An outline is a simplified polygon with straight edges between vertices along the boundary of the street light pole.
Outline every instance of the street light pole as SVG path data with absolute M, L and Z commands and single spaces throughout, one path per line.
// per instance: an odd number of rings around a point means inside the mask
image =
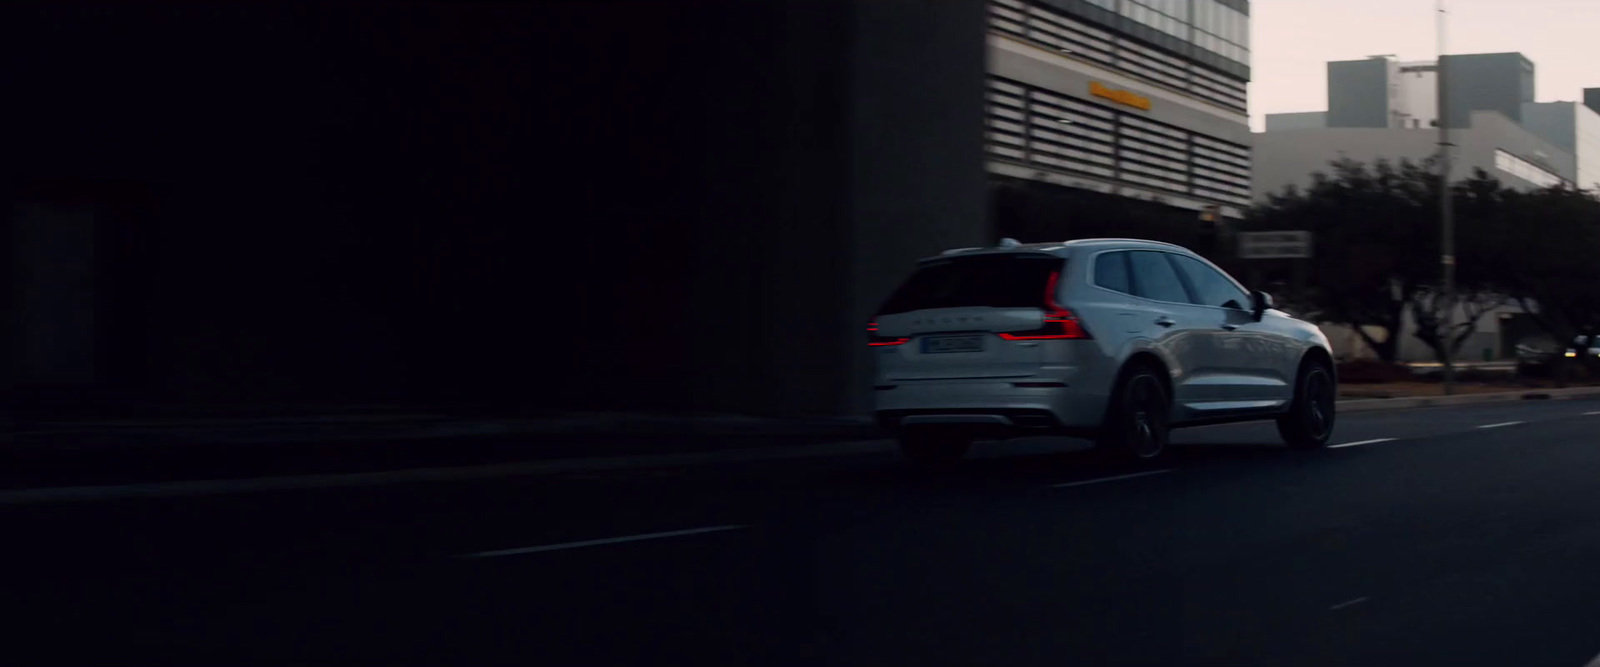
M 1445 308 L 1442 347 L 1444 359 L 1443 378 L 1445 395 L 1454 394 L 1456 388 L 1451 329 L 1455 314 L 1454 294 L 1456 265 L 1454 224 L 1452 212 L 1452 203 L 1449 131 L 1446 119 L 1447 102 L 1446 97 L 1447 86 L 1445 72 L 1445 31 L 1447 15 L 1443 0 L 1436 0 L 1438 53 L 1436 68 L 1437 123 L 1439 132 L 1438 157 L 1440 176 L 1441 283 L 1438 298 L 1442 299 Z

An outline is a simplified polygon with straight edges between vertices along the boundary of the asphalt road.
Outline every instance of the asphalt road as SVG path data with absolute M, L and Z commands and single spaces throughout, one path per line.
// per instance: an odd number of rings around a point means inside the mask
M 1185 431 L 1171 460 L 1156 468 L 1121 468 L 1063 441 L 1001 443 L 951 472 L 918 473 L 886 454 L 493 476 L 425 482 L 308 485 L 242 492 L 217 483 L 201 493 L 117 498 L 116 489 L 86 502 L 0 491 L 0 525 L 7 529 L 7 615 L 0 664 L 857 665 L 1586 665 L 1600 648 L 1600 401 L 1557 401 L 1345 415 L 1336 440 L 1359 445 L 1316 452 L 1287 452 L 1265 424 Z

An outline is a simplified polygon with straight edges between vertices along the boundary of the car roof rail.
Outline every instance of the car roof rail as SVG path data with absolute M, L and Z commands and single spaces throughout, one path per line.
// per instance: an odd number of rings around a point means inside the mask
M 1077 242 L 1094 243 L 1135 243 L 1186 250 L 1188 249 L 1181 245 L 1172 243 L 1148 239 L 1113 237 L 1103 237 L 1101 238 L 1094 238 L 1078 239 L 1071 241 L 1063 242 L 1069 244 Z

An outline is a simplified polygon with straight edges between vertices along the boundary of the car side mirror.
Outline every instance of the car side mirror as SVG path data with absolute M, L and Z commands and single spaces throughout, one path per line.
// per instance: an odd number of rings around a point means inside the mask
M 1275 307 L 1275 303 L 1271 295 L 1265 292 L 1258 290 L 1251 292 L 1252 308 L 1252 314 L 1255 320 L 1260 321 L 1263 317 L 1266 311 Z

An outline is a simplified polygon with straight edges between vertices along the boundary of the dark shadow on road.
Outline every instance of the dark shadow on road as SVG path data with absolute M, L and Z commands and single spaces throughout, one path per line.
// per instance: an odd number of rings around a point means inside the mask
M 931 467 L 914 465 L 900 458 L 876 459 L 871 464 L 839 468 L 814 468 L 813 475 L 830 483 L 897 485 L 909 490 L 973 490 L 1011 488 L 1026 488 L 1157 470 L 1293 462 L 1322 453 L 1293 451 L 1281 445 L 1242 442 L 1235 444 L 1193 444 L 1173 446 L 1160 460 L 1147 463 L 1131 462 L 1078 440 L 1036 438 L 1029 442 L 1002 441 L 978 443 L 970 457 L 954 463 Z

